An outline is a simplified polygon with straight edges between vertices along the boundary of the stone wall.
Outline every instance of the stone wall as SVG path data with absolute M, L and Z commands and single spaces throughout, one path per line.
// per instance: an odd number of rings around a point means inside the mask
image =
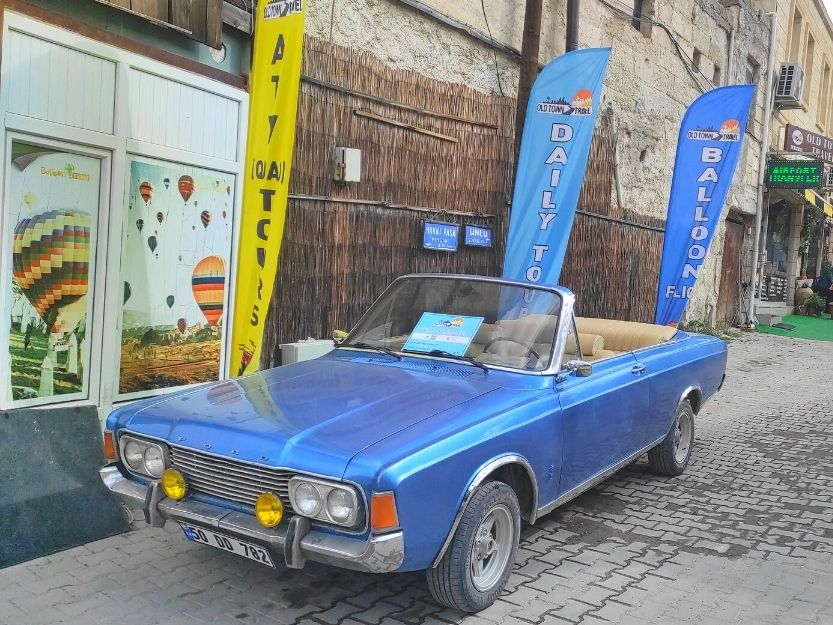
M 665 26 L 635 28 L 628 18 L 609 6 L 627 9 L 628 3 L 617 0 L 586 0 L 581 3 L 580 47 L 613 46 L 601 107 L 612 111 L 616 127 L 623 206 L 647 216 L 665 218 L 680 122 L 687 107 L 701 92 L 718 84 L 746 83 L 750 66 L 765 67 L 769 25 L 755 0 L 740 0 L 737 7 L 725 8 L 719 0 L 681 0 L 677 2 L 644 2 L 645 7 L 657 6 L 654 18 Z M 311 0 L 308 30 L 316 37 L 331 38 L 334 43 L 367 50 L 387 63 L 446 81 L 461 82 L 481 91 L 514 95 L 517 89 L 517 55 L 491 49 L 486 43 L 446 26 L 398 0 L 357 0 L 348 4 L 324 0 Z M 754 117 L 749 127 L 742 158 L 724 210 L 754 216 L 763 116 L 764 95 L 759 88 Z M 687 317 L 713 321 L 713 302 L 718 294 L 723 246 L 723 226 L 721 222 L 693 296 Z M 521 49 L 524 0 L 485 0 L 491 34 L 502 44 Z M 564 1 L 545 1 L 540 60 L 543 64 L 564 51 Z M 480 0 L 422 0 L 427 5 L 486 34 L 487 30 Z M 690 67 L 697 49 L 699 68 Z M 498 83 L 495 56 L 500 76 Z

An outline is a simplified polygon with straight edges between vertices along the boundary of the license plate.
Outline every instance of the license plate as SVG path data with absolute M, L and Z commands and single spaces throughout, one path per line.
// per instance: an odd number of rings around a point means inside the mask
M 207 529 L 186 524 L 180 523 L 182 529 L 186 538 L 190 541 L 205 544 L 246 558 L 268 566 L 274 568 L 274 564 L 268 552 L 259 546 L 236 539 Z

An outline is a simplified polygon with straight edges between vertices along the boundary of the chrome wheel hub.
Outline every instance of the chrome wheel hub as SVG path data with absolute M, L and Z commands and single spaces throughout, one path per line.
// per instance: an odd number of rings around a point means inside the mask
M 693 437 L 693 421 L 691 415 L 684 413 L 678 417 L 675 427 L 674 434 L 674 459 L 677 464 L 682 464 L 687 458 Z
M 501 579 L 512 552 L 513 528 L 512 515 L 504 505 L 499 505 L 489 511 L 480 524 L 476 532 L 470 557 L 470 566 L 472 582 L 476 589 L 482 592 L 486 592 L 492 589 Z

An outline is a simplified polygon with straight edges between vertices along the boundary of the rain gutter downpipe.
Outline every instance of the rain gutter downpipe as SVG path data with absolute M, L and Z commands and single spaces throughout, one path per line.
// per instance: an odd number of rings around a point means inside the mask
M 767 67 L 765 112 L 759 162 L 755 224 L 755 230 L 753 242 L 752 273 L 747 314 L 747 327 L 757 326 L 755 295 L 761 268 L 760 258 L 760 247 L 762 224 L 765 176 L 770 139 L 770 133 L 774 104 L 774 72 L 777 22 L 777 12 L 767 14 L 770 22 L 769 45 Z
M 515 168 L 517 168 L 518 158 L 525 120 L 526 110 L 531 89 L 538 75 L 539 67 L 540 42 L 542 25 L 543 0 L 527 0 L 524 15 L 524 26 L 517 97 L 515 128 Z
M 566 51 L 569 52 L 578 49 L 579 27 L 580 0 L 567 0 L 566 25 Z

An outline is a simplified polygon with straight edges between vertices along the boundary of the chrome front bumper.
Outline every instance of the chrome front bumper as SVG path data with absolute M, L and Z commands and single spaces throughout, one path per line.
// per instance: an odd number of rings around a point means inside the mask
M 299 515 L 293 516 L 288 523 L 272 529 L 262 527 L 252 515 L 230 510 L 220 506 L 191 500 L 174 501 L 165 497 L 158 480 L 145 486 L 124 477 L 115 465 L 107 465 L 99 471 L 105 485 L 129 508 L 142 511 L 146 522 L 153 527 L 163 527 L 168 520 L 202 527 L 257 544 L 268 550 L 273 557 L 284 561 L 289 568 L 302 568 L 307 559 L 344 568 L 375 573 L 393 572 L 400 567 L 404 559 L 404 539 L 401 531 L 370 537 L 364 540 L 312 530 L 308 519 Z

